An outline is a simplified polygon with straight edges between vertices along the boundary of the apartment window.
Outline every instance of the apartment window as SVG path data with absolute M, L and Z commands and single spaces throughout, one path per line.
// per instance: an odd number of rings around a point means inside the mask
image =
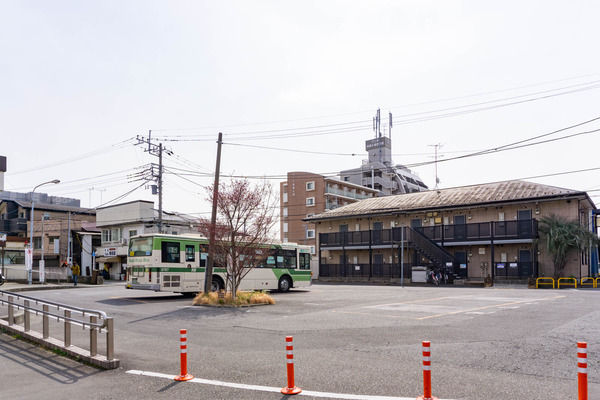
M 309 206 L 315 206 L 315 199 L 314 197 L 310 197 L 306 199 L 306 205 Z
M 288 243 L 289 239 L 286 237 L 284 237 L 283 240 L 284 243 Z
M 102 232 L 102 242 L 116 242 L 120 240 L 122 236 L 122 230 L 119 228 L 115 228 L 113 229 L 103 229 Z
M 286 203 L 288 202 L 288 193 L 283 193 L 283 202 Z
M 288 224 L 289 223 L 285 222 L 283 224 L 283 232 L 286 233 L 288 232 Z
M 284 217 L 288 217 L 288 208 L 286 207 L 284 207 L 282 212 L 283 216 Z
M 34 237 L 33 240 L 33 248 L 36 250 L 41 250 L 42 246 L 42 238 L 40 237 Z
M 312 182 L 307 182 L 306 185 L 306 190 L 309 191 L 315 190 L 315 185 L 314 181 L 310 181 Z
M 137 235 L 137 233 L 138 235 L 137 230 L 129 230 L 129 236 L 130 238 Z
M 54 252 L 52 253 L 56 254 L 60 253 L 59 242 L 59 237 L 55 236 L 51 236 L 50 238 L 49 236 L 49 252 Z
M 313 229 L 311 230 L 307 230 L 306 232 L 306 236 L 308 239 L 315 238 L 315 230 Z
M 316 247 L 314 246 L 310 246 L 310 251 L 312 255 L 315 255 L 316 253 Z

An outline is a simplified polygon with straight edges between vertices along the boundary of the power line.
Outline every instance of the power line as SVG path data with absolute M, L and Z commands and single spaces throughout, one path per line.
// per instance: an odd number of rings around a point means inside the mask
M 16 175 L 39 170 L 55 166 L 61 165 L 80 160 L 86 158 L 97 156 L 115 150 L 126 147 L 128 142 L 134 141 L 134 138 L 130 138 L 126 140 L 103 148 L 86 153 L 84 153 L 74 157 L 62 159 L 62 160 L 47 164 L 30 168 L 23 170 L 11 172 L 11 175 Z
M 233 124 L 213 126 L 209 126 L 192 128 L 170 128 L 152 129 L 156 132 L 183 131 L 218 130 L 250 126 L 268 125 L 321 119 L 332 118 L 371 113 L 371 111 L 358 111 L 316 116 L 300 118 L 286 119 L 262 122 L 257 122 L 241 124 Z M 533 87 L 546 85 L 554 83 L 567 81 L 594 76 L 600 75 L 600 73 L 592 73 L 571 77 L 525 85 L 504 89 L 489 91 L 466 95 L 440 99 L 423 102 L 407 104 L 389 107 L 389 109 L 398 109 L 445 102 L 456 100 L 512 91 Z M 209 136 L 214 137 L 214 134 L 204 135 Z M 562 90 L 560 88 L 553 90 Z M 591 83 L 589 82 L 582 85 Z

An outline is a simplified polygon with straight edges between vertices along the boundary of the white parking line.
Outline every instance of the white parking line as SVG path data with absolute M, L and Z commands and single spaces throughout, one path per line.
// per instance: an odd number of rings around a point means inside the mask
M 414 400 L 416 396 L 408 397 L 410 398 L 402 397 L 379 396 L 361 395 L 321 392 L 304 390 L 295 396 L 307 396 L 336 399 L 359 400 Z M 249 390 L 277 393 L 281 393 L 281 388 L 243 384 L 210 380 L 199 378 L 194 378 L 188 381 L 189 382 L 199 383 L 203 384 Z M 171 375 L 153 372 L 134 370 L 130 370 L 126 372 L 135 375 L 146 376 L 174 380 L 176 375 Z

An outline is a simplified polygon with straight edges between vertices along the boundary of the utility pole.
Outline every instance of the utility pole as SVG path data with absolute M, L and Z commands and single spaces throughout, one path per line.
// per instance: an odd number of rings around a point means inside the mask
M 68 215 L 68 226 L 67 231 L 68 229 L 67 235 L 68 233 L 67 246 L 67 263 L 68 267 L 72 267 L 72 247 L 71 226 L 71 212 L 69 212 Z
M 44 249 L 44 222 L 45 218 L 43 213 L 42 215 L 41 220 L 42 233 L 41 234 L 41 257 L 39 263 L 39 282 L 43 284 L 45 281 L 45 270 Z
M 435 175 L 435 185 L 434 189 L 438 189 L 438 186 L 440 182 L 438 175 L 437 167 L 438 159 L 438 149 L 442 147 L 443 147 L 443 145 L 439 143 L 438 144 L 430 145 L 428 146 L 434 147 L 434 155 Z M 439 157 L 444 157 L 442 156 L 441 156 Z
M 158 233 L 162 233 L 163 221 L 163 166 L 162 159 L 163 151 L 168 154 L 172 154 L 172 151 L 164 149 L 162 143 L 157 145 L 152 143 L 151 134 L 151 130 L 149 130 L 148 139 L 138 136 L 137 135 L 138 144 L 148 144 L 147 152 L 152 155 L 158 156 L 159 160 L 158 173 L 154 173 L 154 168 L 151 168 L 151 174 L 153 179 L 156 179 L 158 188 L 157 192 L 152 194 L 158 194 L 159 199 L 158 221 L 157 220 Z M 152 164 L 153 167 L 156 164 Z
M 158 186 L 159 205 L 158 228 L 159 233 L 163 233 L 163 205 L 162 198 L 163 200 L 162 177 L 163 166 L 162 163 L 162 155 L 163 151 L 162 142 L 159 145 L 159 154 L 158 152 L 159 160 Z
M 211 219 L 211 224 L 209 234 L 209 247 L 207 263 L 205 274 L 205 278 L 204 293 L 210 293 L 212 288 L 212 277 L 215 247 L 215 234 L 216 224 L 217 204 L 219 183 L 222 137 L 222 133 L 219 131 L 217 145 L 218 143 L 217 152 L 214 186 L 213 191 L 213 199 Z M 233 295 L 235 298 L 235 293 Z

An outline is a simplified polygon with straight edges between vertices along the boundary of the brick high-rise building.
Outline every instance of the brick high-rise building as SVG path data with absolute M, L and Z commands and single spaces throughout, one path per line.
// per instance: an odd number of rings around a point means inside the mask
M 301 220 L 313 215 L 364 199 L 376 196 L 377 190 L 317 174 L 306 172 L 288 172 L 286 181 L 280 184 L 280 234 L 282 242 L 292 242 L 311 246 L 314 254 L 316 245 L 314 225 Z

